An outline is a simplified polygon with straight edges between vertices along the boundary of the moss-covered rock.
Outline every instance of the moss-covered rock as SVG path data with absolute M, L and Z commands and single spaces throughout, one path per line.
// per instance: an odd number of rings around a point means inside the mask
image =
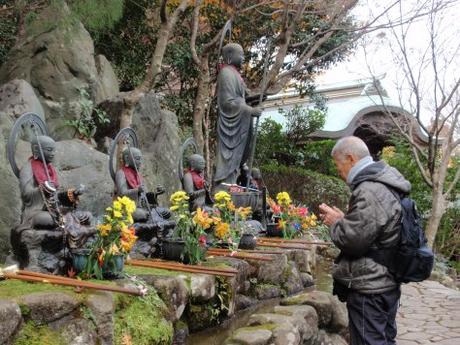
M 19 332 L 12 345 L 68 345 L 63 336 L 58 333 L 59 332 L 54 331 L 49 327 L 45 325 L 41 326 L 37 326 L 33 321 L 28 321 L 24 326 Z
M 166 312 L 166 306 L 158 296 L 155 291 L 150 291 L 148 295 L 142 298 L 129 296 L 123 296 L 119 299 L 115 314 L 115 328 L 114 345 L 122 345 L 126 344 L 128 340 L 133 344 L 140 345 L 156 345 L 171 344 L 173 337 L 173 327 L 171 322 L 166 320 L 164 316 Z

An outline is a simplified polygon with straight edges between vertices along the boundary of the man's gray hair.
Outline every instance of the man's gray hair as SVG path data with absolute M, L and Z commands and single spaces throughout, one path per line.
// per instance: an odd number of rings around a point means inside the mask
M 339 139 L 333 148 L 331 154 L 331 156 L 335 158 L 342 159 L 347 155 L 351 155 L 356 156 L 359 160 L 367 156 L 371 156 L 368 148 L 364 141 L 357 137 L 353 136 L 349 136 Z

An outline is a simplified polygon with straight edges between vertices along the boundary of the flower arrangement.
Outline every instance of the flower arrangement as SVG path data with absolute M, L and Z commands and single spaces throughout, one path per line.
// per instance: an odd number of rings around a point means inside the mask
M 137 239 L 133 225 L 133 220 L 132 215 L 136 208 L 135 202 L 125 196 L 114 200 L 112 206 L 107 208 L 104 218 L 104 223 L 97 225 L 97 231 L 96 238 L 91 247 L 90 252 L 85 268 L 82 273 L 85 277 L 95 277 L 98 279 L 103 279 L 105 273 L 115 272 L 121 269 L 117 265 L 117 260 L 123 260 L 124 256 L 128 254 Z
M 273 215 L 277 220 L 278 226 L 283 232 L 283 237 L 289 239 L 304 234 L 306 230 L 317 225 L 316 222 L 317 218 L 315 214 L 309 212 L 308 208 L 300 206 L 294 206 L 288 192 L 279 192 L 276 197 L 276 202 L 269 198 L 269 205 L 273 211 Z
M 220 221 L 215 222 L 214 235 L 217 238 L 218 242 L 226 242 L 232 246 L 237 246 L 241 235 L 242 222 L 246 220 L 251 213 L 251 207 L 242 207 L 236 208 L 231 199 L 231 195 L 225 191 L 217 192 L 214 197 L 215 201 L 214 205 L 214 212 L 216 216 Z
M 189 209 L 189 196 L 183 191 L 177 191 L 170 197 L 171 205 L 170 209 L 173 213 L 177 223 L 175 231 L 175 237 L 184 240 L 185 246 L 184 250 L 181 256 L 183 261 L 187 257 L 189 262 L 193 264 L 199 263 L 204 259 L 206 244 L 206 239 L 205 230 L 209 229 L 217 220 L 209 215 L 208 212 L 204 211 L 199 207 L 196 212 L 191 213 Z

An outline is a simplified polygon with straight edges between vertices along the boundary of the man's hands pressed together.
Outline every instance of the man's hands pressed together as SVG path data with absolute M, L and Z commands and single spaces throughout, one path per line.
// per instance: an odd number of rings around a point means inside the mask
M 329 226 L 333 224 L 337 221 L 344 217 L 344 213 L 338 208 L 334 206 L 332 207 L 331 207 L 324 203 L 323 203 L 319 205 L 320 213 L 320 217 L 324 224 L 328 225 Z

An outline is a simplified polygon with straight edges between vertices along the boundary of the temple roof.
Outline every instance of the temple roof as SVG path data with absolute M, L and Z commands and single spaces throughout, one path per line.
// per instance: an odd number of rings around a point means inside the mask
M 325 124 L 322 130 L 317 134 L 321 133 L 325 137 L 339 137 L 343 135 L 350 135 L 353 133 L 342 133 L 353 123 L 360 117 L 365 114 L 378 111 L 384 113 L 385 109 L 382 104 L 382 100 L 389 110 L 395 113 L 406 114 L 408 113 L 395 102 L 388 97 L 384 89 L 380 89 L 382 95 L 381 99 L 372 83 L 372 79 L 361 79 L 356 80 L 331 84 L 324 84 L 317 87 L 316 92 L 327 98 L 327 112 Z M 306 107 L 312 107 L 311 100 L 307 97 L 301 98 L 295 89 L 291 89 L 273 96 L 269 96 L 267 100 L 264 104 L 264 111 L 261 119 L 270 118 L 279 123 L 284 125 L 286 121 L 284 117 L 278 110 L 280 108 L 287 110 L 292 109 L 294 105 L 302 105 Z

